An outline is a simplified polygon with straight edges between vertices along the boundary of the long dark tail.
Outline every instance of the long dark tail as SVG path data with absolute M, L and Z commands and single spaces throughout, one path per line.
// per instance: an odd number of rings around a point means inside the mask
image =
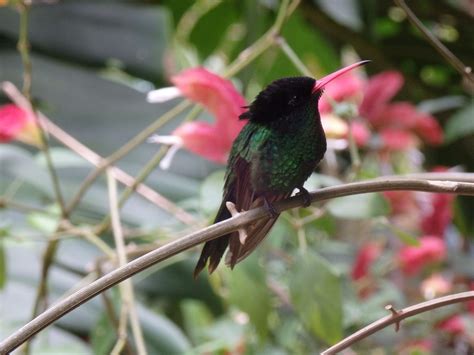
M 199 274 L 205 267 L 209 259 L 209 265 L 208 267 L 209 273 L 212 273 L 217 267 L 229 243 L 229 240 L 232 233 L 231 233 L 213 240 L 206 242 L 204 246 L 194 271 L 194 277 L 196 278 Z M 226 206 L 227 199 L 224 198 L 219 209 L 216 217 L 214 223 L 222 221 L 231 217 L 231 215 Z

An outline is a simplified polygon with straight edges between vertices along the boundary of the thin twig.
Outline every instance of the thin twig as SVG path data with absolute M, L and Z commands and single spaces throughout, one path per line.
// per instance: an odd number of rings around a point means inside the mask
M 309 77 L 314 77 L 314 76 L 311 72 L 301 60 L 291 47 L 289 45 L 284 37 L 278 36 L 276 39 L 276 44 L 281 48 L 283 52 L 287 57 L 300 72 L 302 74 Z
M 464 77 L 473 83 L 474 83 L 474 75 L 471 67 L 467 66 L 455 55 L 434 35 L 428 30 L 408 6 L 404 0 L 393 0 L 400 8 L 402 8 L 408 17 L 409 21 L 420 31 L 427 40 L 440 54 L 446 61 L 450 64 Z
M 121 195 L 118 204 L 119 209 L 122 208 L 125 203 L 131 195 L 142 182 L 146 180 L 149 175 L 156 167 L 160 162 L 166 153 L 169 147 L 163 146 L 158 151 L 152 158 L 139 172 L 133 184 L 125 189 Z M 108 228 L 110 221 L 110 214 L 109 216 L 104 217 L 103 221 L 99 223 L 99 227 L 97 228 L 96 233 L 99 234 Z M 108 170 L 109 174 L 113 174 L 112 170 Z
M 67 207 L 67 212 L 69 213 L 77 207 L 82 198 L 89 188 L 104 171 L 113 164 L 125 156 L 143 142 L 156 131 L 171 120 L 189 108 L 191 104 L 189 100 L 185 100 L 168 111 L 155 121 L 144 129 L 110 156 L 104 159 L 97 167 L 83 182 Z
M 358 331 L 321 353 L 323 355 L 329 355 L 336 354 L 349 347 L 353 344 L 386 327 L 392 324 L 399 324 L 401 320 L 421 313 L 452 304 L 474 300 L 474 291 L 468 291 L 434 299 L 405 308 L 392 313 L 392 314 L 378 320 Z
M 190 214 L 148 186 L 142 183 L 137 184 L 136 180 L 133 177 L 117 167 L 111 165 L 112 172 L 115 178 L 123 184 L 128 187 L 134 186 L 136 192 L 160 208 L 168 212 L 182 222 L 191 225 L 196 224 L 196 219 Z M 61 143 L 95 166 L 97 167 L 105 162 L 105 159 L 80 142 L 51 121 L 50 119 L 40 112 L 36 112 L 39 118 L 45 127 L 47 132 Z M 29 104 L 26 99 L 12 83 L 8 82 L 2 82 L 1 88 L 17 106 L 27 109 Z
M 60 301 L 11 335 L 0 344 L 0 353 L 9 353 L 40 331 L 58 319 L 105 290 L 158 263 L 195 246 L 199 244 L 229 233 L 264 217 L 270 217 L 267 208 L 260 207 L 240 214 L 239 215 L 197 231 L 154 250 L 105 275 L 72 295 Z M 372 192 L 406 190 L 456 194 L 461 195 L 474 196 L 474 183 L 443 181 L 432 181 L 402 178 L 377 179 L 323 188 L 310 194 L 311 200 L 313 202 L 339 197 Z M 274 208 L 279 213 L 285 210 L 305 205 L 305 197 L 300 195 L 275 203 Z
M 119 208 L 119 204 L 117 196 L 117 185 L 115 180 L 110 171 L 107 171 L 107 177 L 109 197 L 110 213 L 113 232 L 115 242 L 117 251 L 118 260 L 121 267 L 127 264 L 127 259 L 125 249 L 124 237 L 120 220 Z M 135 305 L 133 285 L 131 280 L 127 279 L 124 283 L 121 284 L 122 307 L 127 309 L 130 317 L 130 322 L 138 355 L 146 355 L 147 352 Z
M 31 99 L 32 65 L 30 55 L 30 45 L 28 37 L 28 32 L 30 4 L 25 1 L 19 3 L 20 19 L 19 37 L 17 47 L 21 57 L 23 66 L 23 94 L 27 103 L 25 109 L 34 119 L 38 128 L 41 142 L 40 144 L 40 148 L 45 158 L 46 163 L 50 176 L 56 200 L 60 208 L 63 218 L 67 217 L 64 199 L 61 191 L 59 179 L 51 157 L 48 137 L 42 124 L 37 116 L 36 111 L 32 104 Z
M 299 0 L 295 0 L 291 2 L 288 0 L 283 0 L 280 6 L 275 22 L 271 28 L 259 39 L 250 46 L 241 52 L 235 61 L 229 65 L 227 69 L 224 71 L 223 76 L 228 78 L 233 76 L 252 62 L 268 49 L 276 43 L 276 39 L 280 32 L 285 20 L 294 10 L 299 2 Z

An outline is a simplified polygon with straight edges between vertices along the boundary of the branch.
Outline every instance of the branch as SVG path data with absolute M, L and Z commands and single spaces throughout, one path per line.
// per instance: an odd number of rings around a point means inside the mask
M 160 262 L 202 243 L 237 230 L 246 225 L 264 217 L 269 217 L 269 213 L 265 207 L 259 207 L 205 228 L 169 243 L 146 254 L 116 269 L 60 301 L 8 337 L 0 345 L 0 353 L 9 353 L 40 331 L 74 309 L 107 289 Z M 310 194 L 312 202 L 325 200 L 338 197 L 374 192 L 400 190 L 407 190 L 457 194 L 461 195 L 474 196 L 474 183 L 446 181 L 431 181 L 416 179 L 409 179 L 401 177 L 371 180 L 323 188 Z M 304 196 L 295 196 L 274 204 L 275 210 L 279 213 L 292 208 L 303 206 L 305 202 Z
M 469 291 L 438 298 L 411 306 L 400 310 L 392 311 L 392 314 L 376 321 L 372 323 L 353 334 L 321 353 L 323 355 L 329 355 L 336 354 L 352 345 L 353 344 L 386 327 L 392 324 L 398 324 L 402 320 L 409 317 L 441 307 L 470 300 L 474 300 L 474 291 Z
M 455 55 L 435 36 L 428 30 L 408 6 L 404 0 L 393 0 L 399 7 L 403 9 L 412 25 L 416 27 L 423 35 L 428 42 L 438 51 L 442 57 L 464 77 L 474 84 L 474 76 L 472 73 L 472 68 L 466 65 Z
M 108 169 L 107 176 L 110 211 L 113 233 L 117 251 L 117 255 L 120 266 L 126 265 L 127 261 L 125 250 L 125 245 L 122 227 L 120 219 L 119 204 L 117 194 L 117 186 L 116 181 Z M 122 301 L 122 312 L 124 309 L 128 313 L 138 355 L 146 355 L 147 353 L 142 330 L 139 321 L 135 301 L 133 285 L 131 280 L 127 279 L 120 285 L 120 289 Z M 119 331 L 119 340 L 121 340 L 121 334 L 126 333 L 126 325 L 124 331 Z M 120 354 L 121 346 L 120 350 L 116 353 Z M 125 325 L 128 322 L 124 321 Z M 124 338 L 126 339 L 126 334 Z
M 23 92 L 26 104 L 24 108 L 33 118 L 37 126 L 41 142 L 40 144 L 40 148 L 45 158 L 47 168 L 51 178 L 52 187 L 63 218 L 67 217 L 64 199 L 61 190 L 58 174 L 53 164 L 50 152 L 49 139 L 33 105 L 31 101 L 32 66 L 30 54 L 30 45 L 28 37 L 29 14 L 30 10 L 30 3 L 26 1 L 19 2 L 20 19 L 19 34 L 17 48 L 22 60 L 23 70 Z

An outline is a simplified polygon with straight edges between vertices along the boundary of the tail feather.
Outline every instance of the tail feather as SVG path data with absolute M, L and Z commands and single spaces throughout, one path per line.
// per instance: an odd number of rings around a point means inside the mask
M 217 267 L 229 243 L 230 236 L 234 233 L 230 233 L 213 240 L 206 242 L 204 246 L 194 271 L 194 277 L 196 278 L 205 267 L 209 259 L 209 265 L 208 267 L 209 273 L 212 273 Z M 215 223 L 222 221 L 231 217 L 231 215 L 227 208 L 225 204 L 227 202 L 225 198 L 220 207 L 214 222 Z

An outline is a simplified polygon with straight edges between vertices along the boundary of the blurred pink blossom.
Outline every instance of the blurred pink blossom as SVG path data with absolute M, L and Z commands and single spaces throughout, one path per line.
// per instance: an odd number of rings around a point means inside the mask
M 214 162 L 222 164 L 226 162 L 233 142 L 246 122 L 239 120 L 239 115 L 244 112 L 245 100 L 235 88 L 230 81 L 199 67 L 186 70 L 172 77 L 171 81 L 184 96 L 191 100 L 204 106 L 215 118 L 215 123 L 210 123 L 201 121 L 189 122 L 184 123 L 172 132 L 172 137 L 166 136 L 153 136 L 151 141 L 159 143 L 173 143 L 183 147 L 196 154 Z
M 328 83 L 324 89 L 325 95 L 322 96 L 319 102 L 319 110 L 321 114 L 326 114 L 332 111 L 331 99 L 336 102 L 349 101 L 355 99 L 362 94 L 365 83 L 355 72 L 351 71 Z
M 391 99 L 396 95 L 403 85 L 403 77 L 400 72 L 392 71 L 386 71 L 374 76 L 370 78 L 365 89 L 363 100 L 359 107 L 359 114 L 367 120 L 381 136 L 382 148 L 392 151 L 404 150 L 417 145 L 418 138 L 429 144 L 436 145 L 442 143 L 443 137 L 442 129 L 434 117 L 426 113 L 421 112 L 412 104 L 408 102 L 402 102 L 390 103 Z
M 0 107 L 0 143 L 5 143 L 13 140 L 17 140 L 30 145 L 40 146 L 41 142 L 41 137 L 37 126 L 32 115 L 14 104 L 7 104 Z
M 463 319 L 458 315 L 454 315 L 441 321 L 437 323 L 436 328 L 450 334 L 451 335 L 457 335 L 464 334 L 466 330 L 466 328 Z
M 358 252 L 355 260 L 353 264 L 352 269 L 351 275 L 352 279 L 356 281 L 369 275 L 370 268 L 373 263 L 380 255 L 382 250 L 380 244 L 371 242 L 365 244 L 360 248 Z
M 420 239 L 420 246 L 405 246 L 400 249 L 398 253 L 398 258 L 402 271 L 407 275 L 413 275 L 417 273 L 426 265 L 438 262 L 445 260 L 447 252 L 445 244 L 443 240 L 435 236 L 425 236 Z
M 441 274 L 436 273 L 423 280 L 420 286 L 420 290 L 422 295 L 427 299 L 432 299 L 446 294 L 451 291 L 453 286 L 451 280 L 450 280 Z

